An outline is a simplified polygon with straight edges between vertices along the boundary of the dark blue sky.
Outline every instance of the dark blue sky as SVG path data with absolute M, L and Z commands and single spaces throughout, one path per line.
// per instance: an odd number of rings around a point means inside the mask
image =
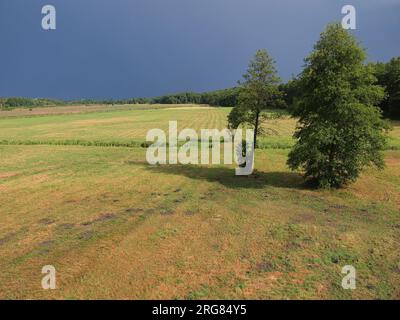
M 357 29 L 355 33 L 364 47 L 368 49 L 369 60 L 385 61 L 400 54 L 400 0 L 153 0 L 0 0 L 0 96 L 54 97 L 67 99 L 88 98 L 119 98 L 149 96 L 185 91 L 204 91 L 234 86 L 244 72 L 250 57 L 260 48 L 266 48 L 275 59 L 281 77 L 285 80 L 300 72 L 304 57 L 309 54 L 320 33 L 328 22 L 342 20 L 341 8 L 345 4 L 353 4 L 357 10 Z M 41 7 L 47 4 L 53 4 L 57 10 L 57 30 L 45 32 L 41 27 Z

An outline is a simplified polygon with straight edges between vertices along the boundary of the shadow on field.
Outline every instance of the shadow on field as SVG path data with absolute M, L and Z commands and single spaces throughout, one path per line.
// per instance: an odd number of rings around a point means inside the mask
M 189 165 L 161 165 L 157 166 L 146 166 L 146 170 L 157 173 L 177 175 L 185 176 L 191 179 L 204 180 L 211 182 L 218 182 L 228 188 L 248 188 L 252 189 L 262 188 L 265 186 L 269 186 L 281 188 L 293 188 L 302 189 L 306 188 L 304 180 L 300 174 L 288 172 L 260 172 L 256 171 L 250 176 L 235 176 L 235 171 L 233 168 L 219 167 L 205 167 Z

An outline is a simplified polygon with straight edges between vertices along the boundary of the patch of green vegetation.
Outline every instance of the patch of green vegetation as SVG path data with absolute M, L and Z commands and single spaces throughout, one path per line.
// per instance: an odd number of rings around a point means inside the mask
M 175 236 L 178 232 L 179 231 L 175 228 L 165 228 L 163 229 L 157 231 L 157 232 L 150 236 L 150 238 L 154 240 L 157 239 L 166 239 L 170 237 Z
M 359 260 L 358 255 L 351 250 L 347 248 L 336 248 L 338 249 L 328 251 L 323 254 L 322 260 L 324 264 L 337 264 L 342 266 L 347 265 L 353 265 L 357 264 Z
M 194 291 L 192 291 L 188 294 L 186 298 L 189 300 L 194 300 L 203 299 L 209 296 L 210 291 L 208 286 L 204 285 L 199 289 Z

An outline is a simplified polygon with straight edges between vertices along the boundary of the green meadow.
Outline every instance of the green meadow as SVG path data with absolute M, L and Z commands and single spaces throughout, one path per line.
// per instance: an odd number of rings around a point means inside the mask
M 382 171 L 368 168 L 356 183 L 339 190 L 316 190 L 306 187 L 300 172 L 292 172 L 285 166 L 297 120 L 286 115 L 263 124 L 266 134 L 262 137 L 256 153 L 255 173 L 247 178 L 234 176 L 234 165 L 169 165 L 151 166 L 147 164 L 143 145 L 148 129 L 158 128 L 168 131 L 168 120 L 177 120 L 179 129 L 226 128 L 229 108 L 214 108 L 200 105 L 140 106 L 121 106 L 36 108 L 31 111 L 15 109 L 0 114 L 0 299 L 85 299 L 362 299 L 400 299 L 400 122 L 394 122 L 385 153 L 386 168 Z M 54 265 L 57 271 L 57 290 L 43 290 L 41 286 L 43 265 Z M 341 285 L 344 265 L 353 265 L 357 272 L 357 289 L 345 291 Z

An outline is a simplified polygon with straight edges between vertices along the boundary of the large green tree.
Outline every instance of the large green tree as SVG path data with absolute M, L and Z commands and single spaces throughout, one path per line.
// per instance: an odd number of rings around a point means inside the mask
M 340 187 L 356 180 L 363 168 L 372 164 L 379 168 L 384 166 L 382 151 L 386 143 L 385 130 L 390 126 L 382 119 L 380 109 L 376 106 L 385 96 L 383 88 L 375 84 L 376 80 L 372 68 L 366 67 L 364 63 L 366 56 L 365 52 L 359 45 L 355 38 L 338 24 L 330 24 L 324 31 L 309 57 L 305 59 L 305 68 L 300 76 L 301 96 L 300 103 L 294 114 L 299 117 L 299 123 L 294 136 L 297 141 L 289 155 L 288 164 L 291 169 L 304 169 L 306 177 L 310 178 L 316 182 L 319 187 Z
M 266 50 L 258 50 L 253 58 L 250 62 L 247 71 L 243 76 L 243 81 L 239 83 L 240 88 L 237 105 L 232 110 L 228 117 L 229 127 L 235 129 L 242 124 L 247 124 L 254 128 L 254 146 L 257 147 L 257 137 L 262 131 L 261 124 L 263 120 L 271 115 L 265 112 L 268 109 L 280 107 L 284 104 L 282 97 L 282 93 L 278 87 L 280 80 L 277 74 L 274 60 L 268 54 Z

